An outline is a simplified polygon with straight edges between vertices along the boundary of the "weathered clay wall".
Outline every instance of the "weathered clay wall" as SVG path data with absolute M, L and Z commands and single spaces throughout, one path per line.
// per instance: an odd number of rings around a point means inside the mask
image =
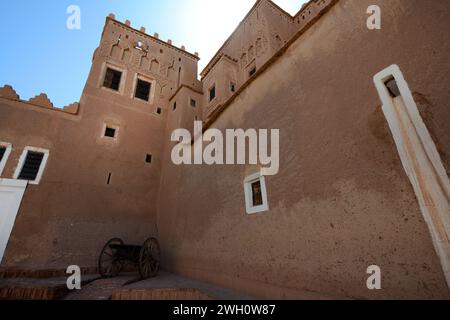
M 450 7 L 446 1 L 406 0 L 341 0 L 303 35 L 238 97 L 213 124 L 213 128 L 279 128 L 281 132 L 280 173 L 266 178 L 270 212 L 249 216 L 245 211 L 243 180 L 253 169 L 245 166 L 165 166 L 160 197 L 158 221 L 165 266 L 183 274 L 237 289 L 262 298 L 334 297 L 347 298 L 449 298 L 448 289 L 426 225 L 423 219 L 412 188 L 403 169 L 381 108 L 381 104 L 372 79 L 375 74 L 394 63 L 399 65 L 412 91 L 427 101 L 421 108 L 448 167 L 450 139 L 448 103 L 450 96 L 447 86 L 450 80 L 449 44 L 445 31 L 449 27 Z M 366 287 L 366 268 L 373 264 L 380 265 L 383 273 L 382 291 L 369 291 Z M 371 31 L 366 28 L 367 6 L 377 4 L 382 8 L 382 30 Z
M 162 153 L 170 95 L 176 91 L 178 83 L 198 87 L 197 74 L 197 57 L 138 31 L 113 19 L 107 18 L 99 48 L 95 52 L 91 71 L 81 98 L 78 114 L 74 115 L 52 109 L 34 106 L 20 101 L 13 91 L 5 88 L 1 93 L 9 99 L 0 99 L 0 141 L 13 143 L 13 151 L 1 178 L 12 178 L 15 167 L 24 147 L 29 146 L 50 149 L 50 155 L 41 184 L 28 186 L 1 266 L 36 269 L 43 268 L 64 268 L 73 264 L 83 267 L 95 267 L 100 249 L 111 238 L 120 237 L 127 243 L 141 243 L 150 236 L 157 236 L 156 221 L 156 208 L 159 190 Z M 149 103 L 133 98 L 137 74 L 153 79 L 152 96 Z M 120 93 L 103 88 L 105 67 L 111 65 L 123 71 Z M 113 140 L 103 137 L 105 124 L 118 127 L 117 139 Z M 139 40 L 148 52 L 148 58 L 143 60 L 143 51 L 135 48 Z M 149 62 L 158 59 L 158 68 L 151 69 Z M 146 163 L 147 154 L 152 155 L 152 164 Z M 181 67 L 182 73 L 179 78 L 177 72 Z M 157 114 L 157 108 L 163 109 L 161 114 Z M 107 179 L 111 173 L 110 184 Z
M 10 239 L 2 266 L 38 269 L 43 268 L 66 268 L 70 263 L 86 267 L 95 267 L 98 252 L 106 241 L 113 237 L 121 237 L 126 241 L 141 243 L 147 237 L 156 234 L 155 225 L 155 203 L 158 190 L 157 185 L 160 162 L 156 158 L 152 165 L 145 164 L 145 150 L 155 150 L 155 145 L 151 138 L 154 132 L 151 126 L 151 119 L 138 114 L 127 114 L 126 119 L 134 126 L 123 126 L 118 145 L 100 142 L 103 123 L 100 119 L 86 119 L 79 116 L 54 115 L 56 111 L 41 110 L 15 102 L 1 100 L 0 107 L 0 135 L 3 141 L 7 141 L 13 144 L 13 150 L 2 177 L 11 178 L 24 147 L 31 146 L 49 149 L 50 154 L 41 184 L 36 186 L 32 185 L 28 186 Z M 112 173 L 110 185 L 107 184 L 109 173 Z M 21 124 L 12 128 L 11 123 Z M 111 113 L 120 113 L 110 108 Z

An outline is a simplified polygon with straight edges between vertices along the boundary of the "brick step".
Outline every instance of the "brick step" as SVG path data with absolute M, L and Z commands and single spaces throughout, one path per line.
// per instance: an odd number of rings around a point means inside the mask
M 0 268 L 0 279 L 25 278 L 45 279 L 58 278 L 62 278 L 67 276 L 65 269 L 48 269 L 30 270 L 14 268 Z M 98 268 L 81 268 L 81 275 L 94 275 L 98 274 Z
M 51 278 L 42 279 L 34 278 L 19 278 L 6 278 L 0 279 L 0 300 L 56 300 L 64 298 L 69 292 L 66 285 L 67 277 Z M 82 286 L 85 286 L 99 278 L 97 275 L 82 276 Z
M 165 271 L 160 271 L 158 275 L 154 278 L 149 279 L 127 284 L 122 287 L 115 289 L 112 294 L 112 300 L 175 300 L 251 300 L 255 298 L 239 292 L 204 282 L 195 280 L 181 276 Z

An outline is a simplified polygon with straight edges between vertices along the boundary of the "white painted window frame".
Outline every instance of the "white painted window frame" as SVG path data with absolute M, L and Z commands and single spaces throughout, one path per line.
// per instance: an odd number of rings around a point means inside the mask
M 1 176 L 5 167 L 12 150 L 12 144 L 10 143 L 4 142 L 0 142 L 0 146 L 5 147 L 6 147 L 6 150 L 1 161 L 0 162 L 0 176 Z
M 25 147 L 19 159 L 19 162 L 17 167 L 16 168 L 13 178 L 17 180 L 23 168 L 28 152 L 36 152 L 43 153 L 44 155 L 43 159 L 38 172 L 35 180 L 28 180 L 28 183 L 32 185 L 39 185 L 44 173 L 46 167 L 50 152 L 48 149 L 39 148 L 27 146 L 28 147 Z
M 246 211 L 248 215 L 269 211 L 269 207 L 265 179 L 265 177 L 259 172 L 249 176 L 245 178 L 244 183 L 244 187 L 246 207 Z M 257 181 L 260 181 L 261 185 L 261 189 L 263 204 L 259 206 L 253 206 L 253 195 L 252 184 Z

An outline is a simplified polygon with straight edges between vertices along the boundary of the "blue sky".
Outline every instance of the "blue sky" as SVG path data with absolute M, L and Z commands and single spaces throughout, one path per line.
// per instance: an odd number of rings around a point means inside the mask
M 199 51 L 201 57 L 200 68 L 204 66 L 235 28 L 255 2 L 255 0 L 92 0 L 42 0 L 36 1 L 24 0 L 2 1 L 0 8 L 0 27 L 3 44 L 0 53 L 0 86 L 11 84 L 23 100 L 45 92 L 57 107 L 62 107 L 78 100 L 89 72 L 93 52 L 98 45 L 106 16 L 111 12 L 115 13 L 118 20 L 123 21 L 129 19 L 135 28 L 146 27 L 148 33 L 158 32 L 163 40 L 172 39 L 176 46 L 185 45 L 189 52 Z M 78 5 L 81 10 L 81 30 L 70 30 L 65 26 L 69 15 L 66 11 L 70 5 Z M 298 11 L 305 0 L 274 0 L 277 4 L 292 14 Z

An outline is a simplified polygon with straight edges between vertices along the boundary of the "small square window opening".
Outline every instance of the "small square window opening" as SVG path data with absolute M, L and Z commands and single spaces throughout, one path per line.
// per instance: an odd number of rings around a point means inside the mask
M 105 87 L 111 89 L 115 91 L 119 91 L 122 74 L 122 72 L 109 68 L 107 68 L 103 85 Z
M 151 89 L 151 83 L 140 79 L 138 79 L 137 82 L 135 93 L 135 97 L 142 100 L 147 101 L 149 101 Z
M 105 129 L 105 131 L 104 136 L 110 138 L 115 138 L 116 136 L 116 131 L 118 131 L 114 128 L 108 127 L 108 125 Z

